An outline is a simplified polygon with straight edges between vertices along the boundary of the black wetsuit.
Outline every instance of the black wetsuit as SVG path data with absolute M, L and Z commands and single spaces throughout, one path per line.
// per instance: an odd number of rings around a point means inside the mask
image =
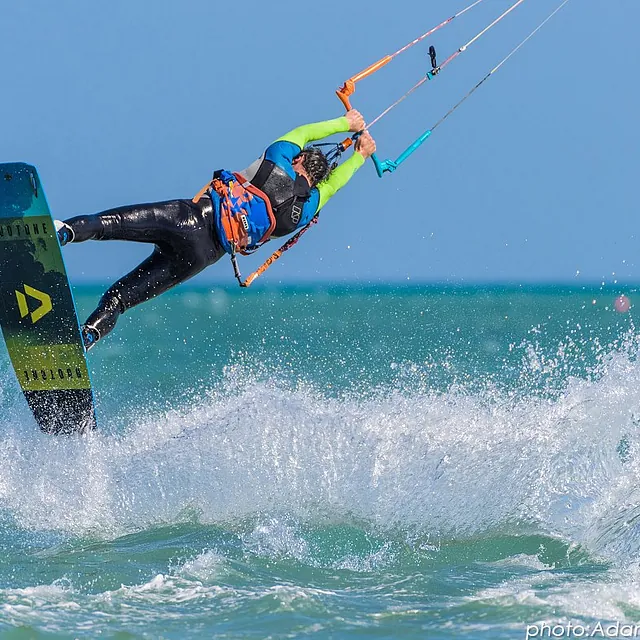
M 94 215 L 85 215 L 72 218 L 64 222 L 73 229 L 73 242 L 82 242 L 88 240 L 122 240 L 155 244 L 154 252 L 135 269 L 119 280 L 105 292 L 97 308 L 88 318 L 85 327 L 90 327 L 97 331 L 96 339 L 103 337 L 113 329 L 119 316 L 127 310 L 160 294 L 194 276 L 221 258 L 225 253 L 216 234 L 213 223 L 211 198 L 205 196 L 196 204 L 189 200 L 175 200 L 157 203 L 128 206 L 113 209 Z

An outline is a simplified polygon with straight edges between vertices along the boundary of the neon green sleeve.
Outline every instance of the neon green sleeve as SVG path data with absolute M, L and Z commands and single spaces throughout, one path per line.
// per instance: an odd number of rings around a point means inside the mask
M 320 195 L 318 209 L 319 212 L 334 194 L 348 183 L 359 168 L 363 165 L 365 161 L 362 155 L 358 152 L 354 152 L 352 156 L 333 171 L 331 173 L 328 179 L 317 186 Z
M 278 142 L 286 141 L 297 145 L 302 149 L 308 142 L 322 139 L 338 133 L 348 132 L 350 127 L 346 117 L 343 116 L 335 119 L 300 126 L 275 141 Z

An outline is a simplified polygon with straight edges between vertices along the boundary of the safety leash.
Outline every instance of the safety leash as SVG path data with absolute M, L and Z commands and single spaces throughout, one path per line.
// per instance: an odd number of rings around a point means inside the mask
M 307 225 L 300 230 L 288 240 L 265 261 L 257 270 L 252 273 L 244 280 L 243 279 L 237 261 L 237 257 L 235 252 L 231 254 L 231 259 L 236 279 L 241 287 L 247 288 L 275 262 L 287 251 L 294 246 L 309 229 L 318 222 L 319 214 L 317 212 Z

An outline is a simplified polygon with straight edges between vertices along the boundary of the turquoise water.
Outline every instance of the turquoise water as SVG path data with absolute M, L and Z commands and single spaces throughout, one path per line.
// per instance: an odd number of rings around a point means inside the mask
M 290 289 L 225 290 L 179 289 L 125 315 L 114 333 L 90 353 L 101 429 L 85 438 L 55 438 L 39 434 L 16 385 L 3 350 L 0 363 L 0 638 L 525 638 L 526 625 L 544 621 L 592 625 L 599 621 L 629 623 L 640 618 L 640 489 L 640 370 L 634 312 L 619 314 L 612 308 L 619 290 L 546 287 L 510 288 L 360 288 L 322 286 Z M 97 287 L 76 290 L 81 315 L 86 316 L 101 294 Z

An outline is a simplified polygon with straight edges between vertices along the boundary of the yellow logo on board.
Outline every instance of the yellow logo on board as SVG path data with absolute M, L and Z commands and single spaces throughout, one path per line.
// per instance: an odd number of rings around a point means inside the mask
M 50 296 L 28 285 L 24 284 L 24 293 L 17 290 L 15 291 L 19 309 L 22 319 L 29 315 L 31 316 L 32 323 L 35 323 L 51 311 L 53 307 Z M 40 306 L 34 311 L 30 313 L 29 310 L 26 295 L 40 302 Z

